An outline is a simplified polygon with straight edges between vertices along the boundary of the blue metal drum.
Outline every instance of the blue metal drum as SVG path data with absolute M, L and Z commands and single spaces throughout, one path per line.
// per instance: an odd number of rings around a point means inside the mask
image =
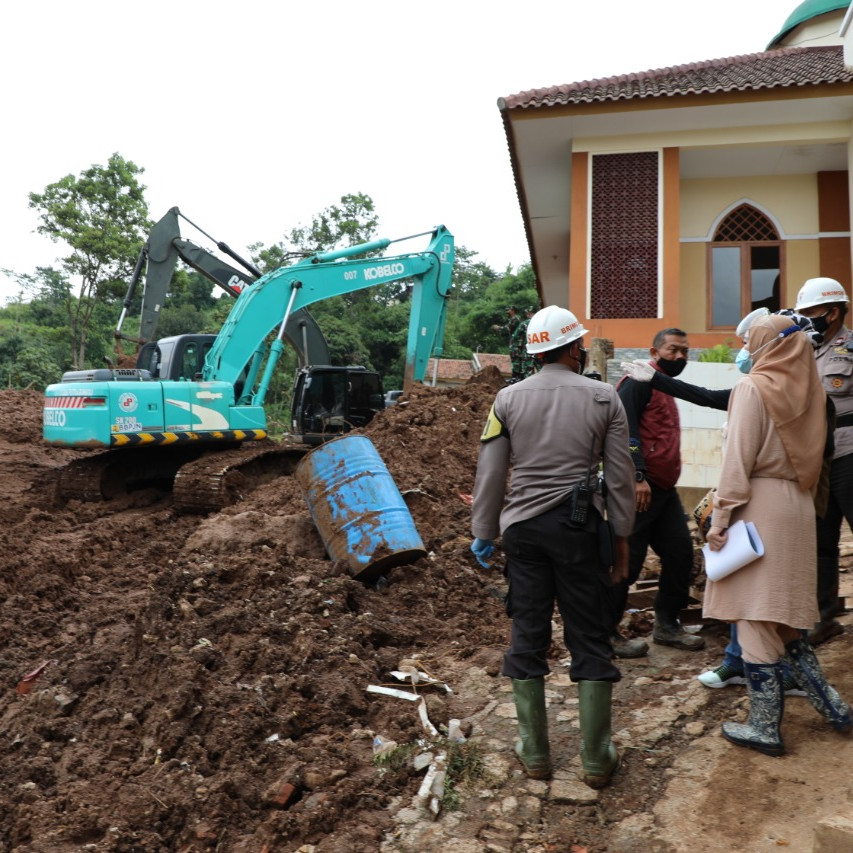
M 410 563 L 427 554 L 407 506 L 388 470 L 371 441 L 363 435 L 349 435 L 329 441 L 310 451 L 298 464 L 295 475 L 330 559 L 347 563 L 351 575 L 360 580 L 373 580 L 394 567 Z

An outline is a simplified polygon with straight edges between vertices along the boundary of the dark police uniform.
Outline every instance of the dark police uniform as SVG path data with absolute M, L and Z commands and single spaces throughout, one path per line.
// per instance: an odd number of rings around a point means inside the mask
M 511 646 L 504 656 L 503 675 L 522 680 L 540 677 L 550 672 L 547 659 L 552 637 L 551 623 L 555 599 L 564 623 L 564 641 L 571 655 L 570 677 L 574 681 L 618 681 L 621 675 L 612 662 L 607 588 L 610 570 L 600 562 L 597 536 L 598 510 L 592 509 L 584 526 L 571 523 L 569 499 L 573 488 L 602 462 L 609 490 L 606 503 L 615 535 L 629 536 L 634 520 L 634 468 L 629 452 L 627 419 L 621 401 L 612 386 L 580 376 L 563 364 L 545 364 L 538 374 L 499 390 L 482 435 L 472 510 L 472 532 L 476 538 L 493 539 L 501 532 L 509 586 L 506 609 L 512 620 Z M 511 478 L 505 498 L 507 474 L 511 466 Z M 594 500 L 599 511 L 602 506 L 598 493 Z
M 836 614 L 839 588 L 839 542 L 842 518 L 853 528 L 853 332 L 843 326 L 838 333 L 816 351 L 816 365 L 826 393 L 835 406 L 836 424 L 834 435 L 834 454 L 830 469 L 829 496 L 827 508 L 823 516 L 817 518 L 817 542 L 818 602 L 821 623 L 831 622 Z

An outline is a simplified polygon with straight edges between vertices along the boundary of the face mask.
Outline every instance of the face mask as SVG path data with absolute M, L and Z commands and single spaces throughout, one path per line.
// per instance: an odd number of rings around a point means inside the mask
M 687 364 L 686 359 L 676 359 L 672 360 L 660 358 L 657 363 L 660 368 L 667 376 L 674 377 L 678 376 L 683 371 Z
M 747 347 L 743 346 L 736 356 L 735 363 L 740 372 L 744 374 L 748 374 L 752 367 L 752 359 Z
M 829 325 L 827 318 L 830 311 L 827 311 L 825 314 L 811 318 L 812 325 L 817 332 L 821 334 L 825 333 Z

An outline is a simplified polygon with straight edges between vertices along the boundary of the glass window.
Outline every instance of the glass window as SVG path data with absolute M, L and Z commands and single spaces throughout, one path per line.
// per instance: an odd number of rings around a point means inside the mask
M 712 326 L 736 325 L 743 315 L 741 308 L 741 252 L 739 247 L 712 247 Z
M 732 211 L 719 225 L 710 248 L 709 327 L 714 328 L 736 326 L 740 319 L 756 308 L 765 307 L 772 312 L 781 309 L 781 282 L 783 270 L 783 245 L 771 220 L 751 205 L 744 204 Z

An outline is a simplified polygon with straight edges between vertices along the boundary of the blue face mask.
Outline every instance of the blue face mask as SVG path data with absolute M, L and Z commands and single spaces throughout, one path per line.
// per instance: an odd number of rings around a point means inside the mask
M 752 358 L 746 346 L 743 346 L 736 356 L 735 363 L 740 372 L 744 374 L 748 374 L 752 367 Z

